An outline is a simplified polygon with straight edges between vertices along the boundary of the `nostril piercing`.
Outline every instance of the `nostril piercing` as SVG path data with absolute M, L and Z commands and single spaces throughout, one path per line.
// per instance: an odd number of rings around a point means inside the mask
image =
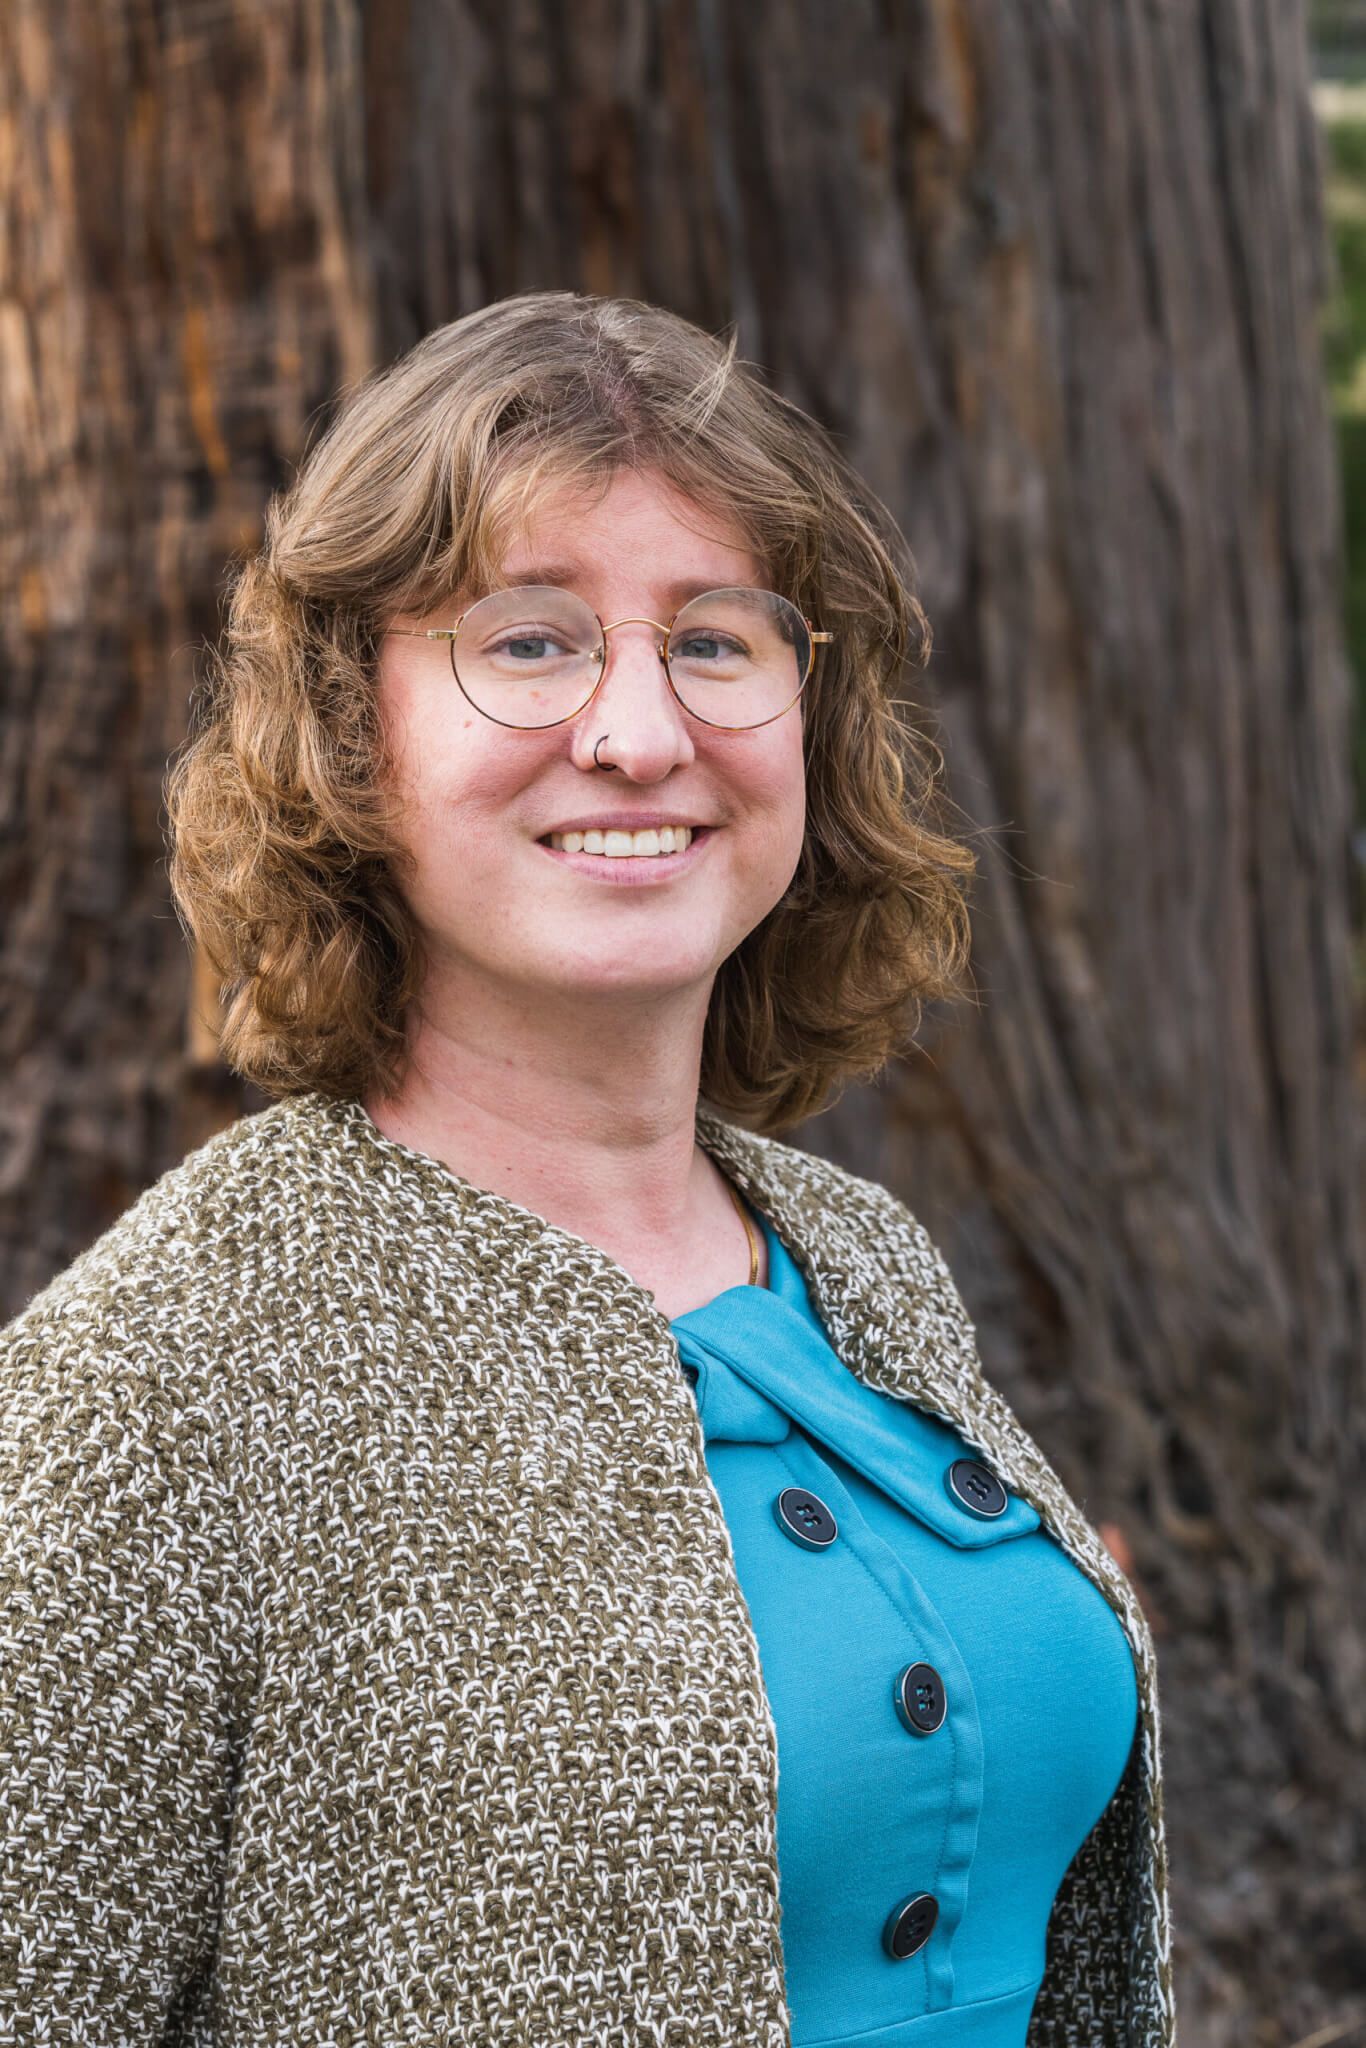
M 595 744 L 593 751 L 594 764 L 604 772 L 615 772 L 620 764 L 604 763 L 599 759 L 598 750 L 610 735 L 604 732 Z

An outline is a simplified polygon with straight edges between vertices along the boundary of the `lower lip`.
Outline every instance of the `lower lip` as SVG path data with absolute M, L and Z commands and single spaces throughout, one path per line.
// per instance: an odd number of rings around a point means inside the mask
M 611 857 L 572 852 L 547 846 L 538 841 L 538 847 L 555 861 L 575 871 L 612 886 L 644 886 L 672 879 L 693 864 L 713 834 L 713 828 L 696 828 L 689 846 L 681 852 L 667 855 Z

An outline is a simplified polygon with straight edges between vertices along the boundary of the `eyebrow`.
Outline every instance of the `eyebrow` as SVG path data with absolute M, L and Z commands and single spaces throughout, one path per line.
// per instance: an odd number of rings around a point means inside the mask
M 506 585 L 516 588 L 537 585 L 568 588 L 582 572 L 582 565 L 570 563 L 542 563 L 532 565 L 505 578 Z M 741 583 L 731 584 L 695 579 L 686 579 L 664 586 L 665 603 L 676 611 L 691 599 L 713 589 L 737 587 L 741 588 L 756 587 Z

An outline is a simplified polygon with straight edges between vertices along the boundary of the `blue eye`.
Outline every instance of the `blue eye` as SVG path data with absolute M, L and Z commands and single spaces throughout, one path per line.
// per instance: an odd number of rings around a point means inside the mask
M 536 662 L 549 658 L 549 651 L 558 645 L 546 635 L 525 635 L 508 639 L 500 643 L 498 651 L 507 653 L 515 659 Z
M 695 632 L 687 635 L 670 650 L 678 659 L 689 660 L 714 660 L 742 655 L 744 651 L 739 643 L 725 636 L 712 632 Z

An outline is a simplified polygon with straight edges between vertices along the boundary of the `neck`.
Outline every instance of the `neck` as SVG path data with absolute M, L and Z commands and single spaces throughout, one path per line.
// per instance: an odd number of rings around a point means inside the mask
M 456 1174 L 597 1245 L 656 1296 L 663 1313 L 673 1315 L 748 1277 L 748 1246 L 720 1174 L 694 1142 L 694 1120 L 709 987 L 642 1002 L 582 995 L 549 1004 L 541 993 L 436 986 L 430 982 L 411 1028 L 412 1060 L 397 1092 L 365 1099 L 364 1107 L 383 1134 L 442 1161 Z

